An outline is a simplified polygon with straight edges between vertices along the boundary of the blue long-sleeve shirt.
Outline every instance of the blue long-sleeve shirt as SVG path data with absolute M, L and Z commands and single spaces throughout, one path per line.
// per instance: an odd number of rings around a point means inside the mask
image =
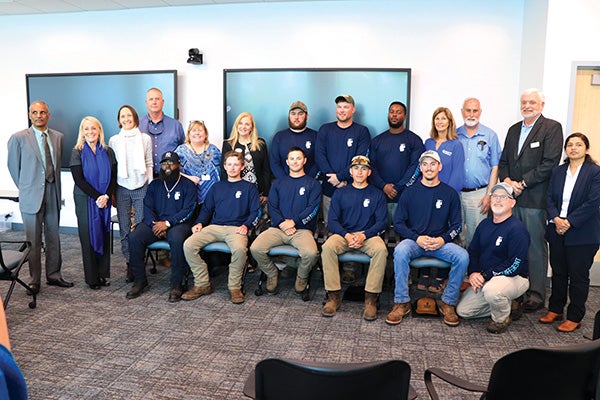
M 351 182 L 351 177 L 349 171 L 351 161 L 354 156 L 359 155 L 368 155 L 370 143 L 370 134 L 368 128 L 355 122 L 347 128 L 340 128 L 335 121 L 321 126 L 317 135 L 316 160 L 318 168 L 324 175 L 330 173 L 335 173 L 339 181 L 344 181 Z M 330 197 L 334 194 L 335 187 L 328 183 L 325 178 L 323 186 L 323 194 Z
M 260 203 L 258 191 L 255 184 L 242 180 L 232 182 L 226 180 L 215 183 L 208 193 L 204 204 L 196 221 L 204 226 L 211 224 L 227 226 L 239 226 L 244 225 L 249 229 L 256 225 L 258 221 L 260 207 Z
M 435 140 L 430 138 L 424 142 L 425 150 L 432 150 L 437 151 L 441 159 L 442 169 L 439 173 L 439 180 L 454 188 L 457 192 L 461 192 L 464 186 L 465 162 L 464 148 L 458 139 L 452 140 L 448 140 L 440 144 L 439 148 L 437 150 Z
M 317 137 L 317 133 L 315 130 L 308 128 L 301 132 L 293 132 L 290 128 L 277 132 L 273 138 L 269 148 L 269 152 L 271 171 L 277 180 L 289 176 L 289 168 L 286 163 L 288 152 L 290 148 L 295 146 L 301 148 L 305 153 L 307 160 L 304 169 L 306 174 L 311 177 L 316 178 L 318 172 L 318 168 L 315 162 L 315 152 Z
M 296 229 L 307 229 L 314 231 L 317 220 L 316 220 L 321 200 L 321 186 L 319 182 L 308 175 L 295 178 L 288 176 L 275 180 L 272 184 L 268 199 L 272 227 L 277 227 L 286 219 L 294 219 Z
M 407 129 L 397 134 L 393 134 L 388 130 L 375 137 L 371 142 L 369 156 L 372 167 L 372 173 L 369 179 L 370 183 L 381 189 L 388 183 L 393 184 L 395 189 L 398 193 L 395 199 L 387 199 L 388 202 L 398 202 L 400 195 L 405 187 L 411 185 L 418 177 L 420 173 L 418 160 L 421 154 L 425 151 L 422 139 L 412 131 Z
M 462 221 L 460 199 L 458 193 L 450 186 L 442 182 L 433 187 L 428 187 L 419 181 L 404 190 L 400 198 L 393 220 L 394 230 L 403 238 L 407 238 L 416 241 L 419 236 L 424 235 L 432 237 L 442 237 L 446 243 L 451 242 L 460 233 Z
M 492 217 L 488 217 L 478 225 L 468 249 L 470 261 L 467 273 L 480 272 L 486 281 L 495 276 L 514 276 L 519 275 L 528 277 L 528 262 L 527 257 L 530 240 L 529 234 L 522 222 L 512 215 L 501 223 L 494 223 Z
M 185 133 L 181 124 L 179 121 L 163 114 L 162 120 L 155 124 L 151 121 L 148 114 L 147 114 L 139 118 L 139 130 L 144 133 L 148 134 L 152 140 L 152 151 L 154 167 L 153 170 L 155 174 L 159 174 L 161 167 L 160 163 L 162 155 L 168 151 L 174 151 L 177 147 L 185 142 Z M 150 129 L 148 125 L 156 126 L 158 129 Z M 161 133 L 153 133 L 157 130 Z
M 178 184 L 175 187 L 173 182 L 166 183 L 163 179 L 155 179 L 149 185 L 144 200 L 144 217 L 143 222 L 151 227 L 153 222 L 162 221 L 168 221 L 172 226 L 189 221 L 193 217 L 197 204 L 197 191 L 196 186 L 192 181 L 185 177 L 181 176 Z M 164 184 L 172 191 L 168 193 Z
M 387 227 L 387 207 L 384 193 L 379 189 L 372 185 L 359 189 L 350 184 L 338 190 L 336 190 L 332 197 L 328 221 L 328 228 L 330 232 L 344 236 L 348 233 L 360 232 L 364 232 L 367 239 L 383 233 Z

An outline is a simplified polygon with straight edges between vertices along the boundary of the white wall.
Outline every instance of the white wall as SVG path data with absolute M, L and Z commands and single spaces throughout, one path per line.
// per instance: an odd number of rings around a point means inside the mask
M 524 4 L 529 0 L 511 0 L 488 2 L 478 0 L 372 1 L 361 0 L 217 5 L 66 14 L 0 17 L 0 53 L 3 61 L 0 79 L 0 107 L 3 125 L 0 137 L 0 166 L 6 166 L 6 143 L 11 133 L 27 127 L 25 73 L 43 73 L 175 69 L 179 70 L 179 91 L 180 119 L 185 125 L 190 118 L 206 120 L 213 143 L 220 144 L 222 137 L 222 70 L 228 68 L 341 67 L 412 68 L 411 129 L 425 138 L 429 130 L 431 114 L 440 105 L 450 107 L 460 123 L 460 107 L 464 97 L 477 96 L 482 100 L 483 113 L 482 122 L 496 130 L 503 140 L 507 127 L 519 119 L 518 96 L 521 88 L 520 76 Z M 76 226 L 70 174 L 63 172 L 63 196 L 66 202 L 61 218 L 62 226 Z M 205 66 L 193 66 L 186 63 L 188 48 L 196 47 L 203 51 Z M 0 169 L 0 189 L 14 189 L 6 167 Z M 0 213 L 12 207 L 17 210 L 16 204 L 0 200 Z M 556 48 L 548 42 L 547 60 L 555 55 Z M 16 211 L 14 221 L 19 222 L 21 217 Z M 332 121 L 335 115 L 332 98 Z

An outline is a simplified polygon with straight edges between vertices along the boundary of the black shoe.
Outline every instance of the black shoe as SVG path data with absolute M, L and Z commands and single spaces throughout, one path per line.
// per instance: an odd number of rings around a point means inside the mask
M 88 285 L 90 289 L 95 290 L 99 290 L 101 287 L 101 285 L 99 284 L 92 284 Z
M 65 288 L 69 288 L 74 286 L 73 282 L 67 281 L 62 278 L 58 278 L 60 279 L 52 280 L 47 280 L 47 284 L 53 286 L 57 286 Z
M 181 299 L 182 293 L 183 293 L 181 288 L 175 288 L 170 290 L 168 301 L 171 303 L 179 302 Z
M 143 284 L 139 284 L 135 283 L 129 292 L 127 292 L 126 297 L 128 299 L 133 299 L 138 297 L 148 288 L 148 284 L 149 283 L 145 282 Z
M 37 295 L 40 291 L 40 286 L 39 284 L 31 283 L 33 284 L 29 284 L 29 288 L 31 289 L 26 291 L 27 295 L 32 295 L 32 293 Z
M 511 308 L 510 317 L 511 321 L 515 321 L 519 320 L 522 316 L 524 311 L 523 312 L 524 305 L 523 307 L 523 302 L 518 300 L 512 300 L 511 304 Z
M 531 313 L 536 311 L 539 310 L 544 307 L 544 303 L 543 302 L 539 302 L 529 299 L 523 303 L 523 311 L 526 313 Z
M 110 282 L 105 278 L 104 277 L 100 277 L 98 278 L 99 282 L 99 285 L 102 286 L 110 286 Z

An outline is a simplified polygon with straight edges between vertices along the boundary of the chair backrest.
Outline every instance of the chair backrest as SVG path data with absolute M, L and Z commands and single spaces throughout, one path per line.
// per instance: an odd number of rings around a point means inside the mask
M 346 364 L 335 364 L 300 362 L 277 359 L 267 359 L 258 363 L 255 370 L 256 400 L 274 399 L 301 400 L 309 399 L 314 400 L 382 399 L 391 400 L 408 398 L 410 375 L 410 367 L 406 362 L 399 360 L 383 361 L 368 363 Z
M 588 343 L 559 348 L 535 348 L 525 349 L 506 355 L 496 362 L 491 373 L 486 400 L 509 399 L 513 400 L 526 399 L 537 399 L 552 400 L 567 399 L 571 400 L 582 399 L 594 399 L 597 391 L 600 363 L 600 341 L 596 340 Z

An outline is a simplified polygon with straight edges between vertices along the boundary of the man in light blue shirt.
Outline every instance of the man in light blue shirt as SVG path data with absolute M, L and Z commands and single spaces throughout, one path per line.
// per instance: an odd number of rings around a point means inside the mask
M 490 200 L 489 193 L 498 180 L 498 165 L 502 150 L 496 132 L 480 123 L 480 118 L 482 110 L 479 100 L 475 98 L 467 98 L 463 103 L 461 111 L 465 123 L 457 129 L 457 135 L 464 148 L 465 164 L 464 184 L 460 195 L 463 221 L 463 229 L 460 235 L 461 242 L 466 248 L 470 244 L 477 226 L 482 220 L 486 218 L 490 207 Z

